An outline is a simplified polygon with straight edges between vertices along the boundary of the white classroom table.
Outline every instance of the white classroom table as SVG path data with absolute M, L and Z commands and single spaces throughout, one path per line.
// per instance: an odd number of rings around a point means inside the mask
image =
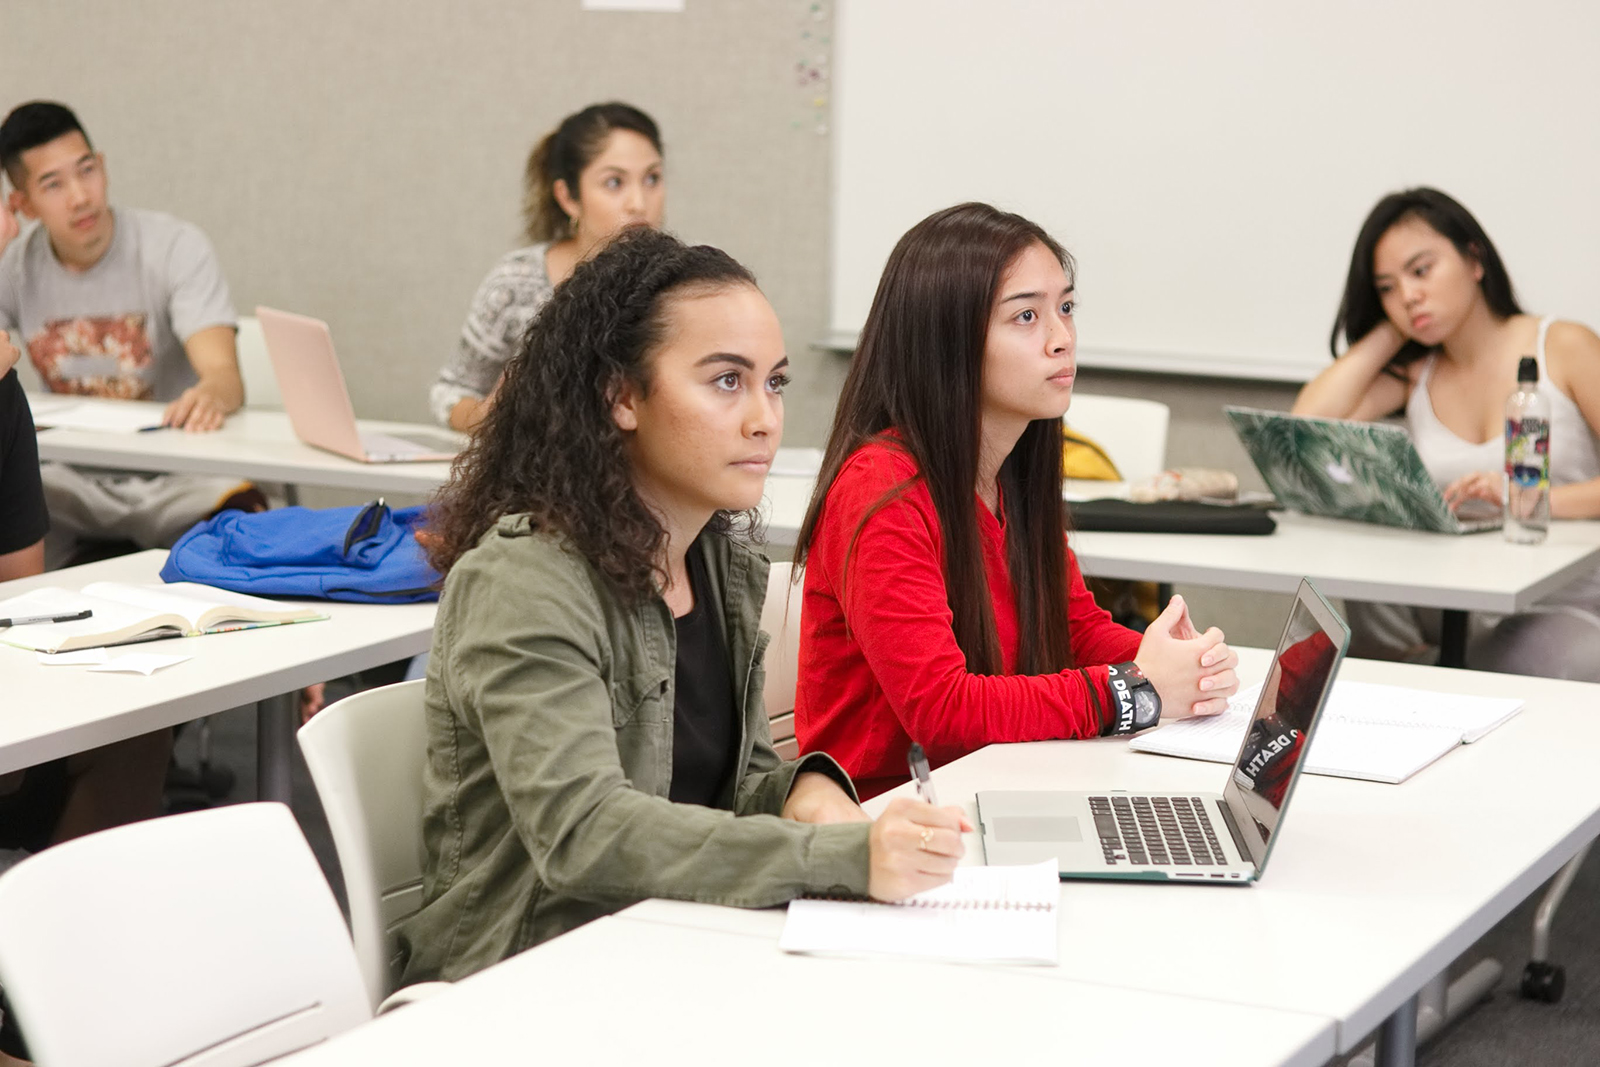
M 1354 1052 L 1377 1027 L 1404 1043 L 1417 993 L 1600 832 L 1600 685 L 1358 660 L 1347 660 L 1340 677 L 1453 692 L 1525 698 L 1524 711 L 1475 744 L 1461 747 L 1399 786 L 1312 775 L 1302 776 L 1263 881 L 1251 887 L 1063 882 L 1060 965 L 1038 975 L 1171 994 L 1202 994 L 1237 1004 L 1322 1015 L 1336 1022 L 1338 1052 Z M 1118 739 L 991 746 L 934 771 L 942 800 L 971 806 L 979 789 L 1222 790 L 1225 766 L 1132 752 Z M 653 899 L 618 914 L 622 921 L 651 921 L 740 933 L 774 946 L 783 922 L 782 910 L 751 911 Z M 1240 649 L 1244 681 L 1259 680 L 1271 658 L 1267 650 Z M 1390 1041 L 1379 1062 L 1407 1063 L 1413 1050 Z M 976 835 L 967 835 L 967 862 L 981 862 L 982 848 Z M 876 812 L 888 799 L 877 798 L 867 808 Z
M 1175 583 L 1288 594 L 1308 575 L 1326 596 L 1445 610 L 1447 631 L 1441 662 L 1459 667 L 1464 649 L 1467 612 L 1510 613 L 1522 611 L 1600 564 L 1600 521 L 1564 521 L 1552 523 L 1547 541 L 1538 546 L 1510 544 L 1496 531 L 1467 535 L 1445 535 L 1276 511 L 1277 531 L 1266 536 L 1075 532 L 1069 538 L 1083 572 L 1094 577 Z M 810 478 L 769 477 L 769 540 L 776 545 L 793 546 L 813 486 Z
M 1143 993 L 976 966 L 906 961 L 862 961 L 785 955 L 762 941 L 734 934 L 604 918 L 459 982 L 443 992 L 380 1017 L 280 1062 L 293 1067 L 529 1063 L 614 1065 L 745 1062 L 762 1065 L 898 1063 L 912 1065 L 1173 1063 L 1193 1067 L 1320 1067 L 1334 1054 L 1331 1023 L 1313 1015 L 1253 1008 L 1190 997 Z
M 430 495 L 448 479 L 451 465 L 446 462 L 408 463 L 362 463 L 302 443 L 295 435 L 284 412 L 244 409 L 229 416 L 220 430 L 196 435 L 173 429 L 119 433 L 59 428 L 40 428 L 37 437 L 40 459 L 84 465 L 153 472 L 223 476 L 260 481 L 378 493 L 392 492 Z M 405 423 L 358 420 L 360 430 L 402 434 L 422 430 L 443 432 L 437 427 Z M 72 397 L 87 405 L 115 405 L 120 412 L 135 405 L 148 409 L 157 420 L 165 404 Z M 44 408 L 65 399 L 48 395 L 29 399 Z M 48 414 L 40 414 L 36 421 L 46 423 Z
M 429 647 L 437 604 L 375 605 L 306 600 L 330 618 L 321 621 L 114 647 L 111 654 L 127 649 L 193 656 L 190 660 L 146 675 L 91 672 L 82 667 L 41 665 L 35 652 L 0 644 L 0 774 L 258 701 L 258 764 L 261 798 L 288 802 L 293 731 L 299 723 L 296 693 L 304 686 L 418 654 Z M 75 589 L 96 581 L 156 583 L 167 552 L 148 551 L 0 584 L 0 601 L 44 585 Z

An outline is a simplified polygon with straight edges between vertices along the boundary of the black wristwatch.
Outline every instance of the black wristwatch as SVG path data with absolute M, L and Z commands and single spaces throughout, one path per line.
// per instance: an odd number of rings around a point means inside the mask
M 1108 667 L 1113 715 L 1109 734 L 1127 734 L 1156 725 L 1160 717 L 1161 701 L 1154 687 L 1134 661 L 1123 662 Z

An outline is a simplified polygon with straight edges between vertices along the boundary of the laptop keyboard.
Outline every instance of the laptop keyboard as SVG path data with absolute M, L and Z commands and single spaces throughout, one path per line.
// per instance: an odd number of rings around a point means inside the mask
M 1106 864 L 1196 866 L 1219 866 L 1228 863 L 1200 797 L 1135 796 L 1117 795 L 1113 796 L 1091 796 L 1089 800 Z

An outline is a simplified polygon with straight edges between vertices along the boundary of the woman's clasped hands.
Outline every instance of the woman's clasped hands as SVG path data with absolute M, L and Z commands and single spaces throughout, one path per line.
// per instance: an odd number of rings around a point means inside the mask
M 1175 595 L 1145 632 L 1134 661 L 1155 688 L 1161 700 L 1163 719 L 1169 720 L 1217 714 L 1226 709 L 1229 699 L 1239 688 L 1237 673 L 1238 656 L 1225 642 L 1223 631 L 1213 626 L 1201 634 L 1194 625 L 1183 597 Z

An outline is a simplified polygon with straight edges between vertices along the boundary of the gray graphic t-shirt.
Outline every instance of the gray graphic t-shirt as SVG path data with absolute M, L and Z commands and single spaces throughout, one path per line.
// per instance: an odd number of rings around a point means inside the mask
M 159 212 L 117 208 L 113 238 L 103 258 L 86 272 L 69 271 L 57 260 L 43 226 L 36 226 L 12 241 L 0 258 L 0 328 L 21 335 L 19 339 L 45 386 L 55 392 L 167 402 L 195 383 L 196 377 L 183 348 L 183 341 L 204 328 L 237 323 L 229 292 L 209 239 L 196 226 Z

